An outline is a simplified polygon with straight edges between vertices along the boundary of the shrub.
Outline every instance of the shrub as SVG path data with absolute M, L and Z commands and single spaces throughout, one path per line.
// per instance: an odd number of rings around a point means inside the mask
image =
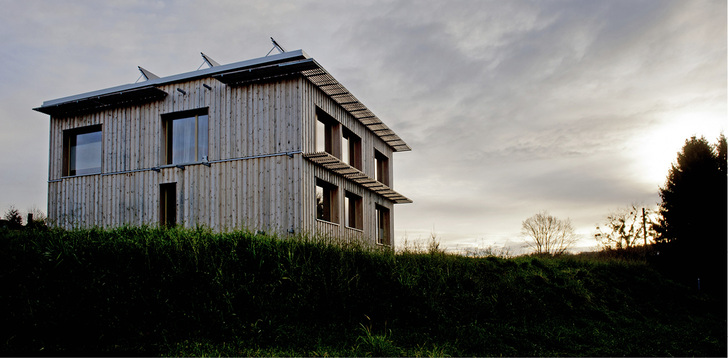
M 278 238 L 245 232 L 213 233 L 206 228 L 172 229 L 126 227 L 110 230 L 0 231 L 0 312 L 5 320 L 0 332 L 1 352 L 7 355 L 288 355 L 713 355 L 725 352 L 725 318 L 713 316 L 714 308 L 723 304 L 666 279 L 642 261 L 596 260 L 575 256 L 552 257 L 470 258 L 439 252 L 395 252 L 333 242 L 314 237 Z

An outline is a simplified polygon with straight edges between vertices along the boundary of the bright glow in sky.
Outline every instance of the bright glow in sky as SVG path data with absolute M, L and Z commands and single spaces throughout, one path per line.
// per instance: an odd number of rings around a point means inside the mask
M 0 38 L 4 39 L 0 51 L 0 169 L 0 212 L 13 205 L 22 210 L 46 207 L 48 155 L 48 116 L 30 110 L 48 100 L 133 82 L 139 77 L 138 64 L 161 76 L 193 71 L 202 65 L 201 50 L 222 64 L 260 57 L 271 49 L 270 35 L 288 50 L 302 49 L 318 61 L 414 149 L 394 156 L 394 188 L 415 202 L 395 208 L 395 241 L 425 242 L 433 231 L 446 249 L 506 245 L 519 252 L 521 221 L 545 209 L 559 218 L 570 218 L 582 238 L 581 247 L 595 246 L 591 233 L 610 211 L 635 203 L 651 206 L 660 201 L 657 192 L 684 141 L 692 135 L 704 136 L 713 143 L 726 126 L 726 1 L 697 0 L 531 1 L 294 1 L 286 2 L 234 1 L 0 1 Z

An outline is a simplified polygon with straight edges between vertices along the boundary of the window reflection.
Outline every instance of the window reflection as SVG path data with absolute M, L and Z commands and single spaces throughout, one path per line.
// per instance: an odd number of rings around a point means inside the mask
M 66 167 L 66 175 L 74 176 L 75 175 L 95 174 L 101 172 L 102 154 L 102 134 L 100 126 L 94 126 L 93 129 L 88 129 L 73 133 L 67 134 Z

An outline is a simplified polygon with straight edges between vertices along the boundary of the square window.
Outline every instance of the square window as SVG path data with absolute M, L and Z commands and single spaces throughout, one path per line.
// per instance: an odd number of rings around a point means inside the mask
M 376 243 L 383 245 L 390 245 L 390 218 L 389 209 L 378 205 L 377 204 L 375 208 L 376 214 Z
M 206 109 L 203 113 L 191 113 L 187 112 L 176 115 L 165 115 L 163 119 L 164 146 L 163 161 L 166 164 L 185 164 L 199 162 L 204 162 L 208 160 L 208 117 Z
M 345 223 L 347 227 L 358 229 L 360 230 L 363 229 L 362 198 L 355 194 L 346 191 L 345 196 Z
M 342 161 L 347 164 L 357 169 L 361 170 L 361 141 L 359 137 L 354 134 L 350 131 L 344 128 L 342 135 Z
M 71 176 L 101 173 L 102 161 L 102 131 L 100 125 L 69 130 L 64 132 L 64 141 L 63 176 Z
M 337 223 L 338 221 L 337 192 L 337 187 L 334 185 L 319 179 L 316 180 L 316 211 L 317 219 Z
M 380 182 L 386 185 L 390 186 L 389 179 L 389 162 L 387 157 L 383 154 L 376 150 L 375 151 L 375 179 Z

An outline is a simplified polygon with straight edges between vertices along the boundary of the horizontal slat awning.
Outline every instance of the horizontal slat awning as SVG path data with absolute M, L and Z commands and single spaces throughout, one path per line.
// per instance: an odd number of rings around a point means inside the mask
M 396 151 L 410 151 L 411 149 L 404 141 L 391 130 L 352 94 L 322 67 L 316 63 L 318 67 L 302 71 L 302 74 L 325 93 L 333 99 L 353 116 L 371 130 Z M 387 132 L 382 132 L 382 130 L 387 130 Z
M 50 105 L 45 105 L 34 109 L 34 110 L 57 117 L 61 117 L 80 114 L 95 111 L 123 106 L 140 104 L 160 100 L 168 96 L 166 92 L 154 86 L 145 86 L 136 88 L 77 99 Z
M 357 169 L 341 161 L 337 158 L 325 152 L 312 153 L 304 154 L 304 157 L 314 163 L 362 186 L 392 201 L 397 204 L 406 203 L 412 203 L 412 200 L 398 193 L 386 185 L 374 179 L 369 177 L 365 174 Z
M 231 86 L 242 85 L 247 83 L 260 81 L 266 79 L 300 73 L 340 105 L 355 118 L 359 120 L 396 151 L 410 151 L 411 149 L 406 143 L 384 124 L 363 104 L 312 58 L 288 62 L 284 62 L 266 66 L 250 68 L 216 74 L 211 77 Z

